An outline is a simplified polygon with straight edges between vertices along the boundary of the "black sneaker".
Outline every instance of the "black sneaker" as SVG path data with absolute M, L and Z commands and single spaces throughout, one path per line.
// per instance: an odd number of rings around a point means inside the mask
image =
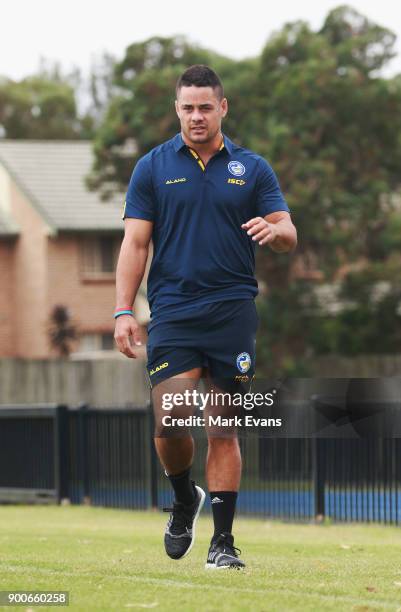
M 163 511 L 170 512 L 170 517 L 166 527 L 164 539 L 165 549 L 168 556 L 173 559 L 180 559 L 189 553 L 195 541 L 195 525 L 205 500 L 205 492 L 198 486 L 193 483 L 194 489 L 196 494 L 196 498 L 193 504 L 188 506 L 178 502 L 174 502 L 173 508 L 163 508 Z
M 238 558 L 238 553 L 241 554 L 241 552 L 238 548 L 234 547 L 234 539 L 231 533 L 222 533 L 214 540 L 212 540 L 209 550 L 207 560 L 205 567 L 207 569 L 241 569 L 245 567 L 245 563 Z

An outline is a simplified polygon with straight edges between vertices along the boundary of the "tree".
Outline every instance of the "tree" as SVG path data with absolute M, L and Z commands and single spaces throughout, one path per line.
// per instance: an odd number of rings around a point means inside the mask
M 258 276 L 266 287 L 266 295 L 260 302 L 263 335 L 259 342 L 259 373 L 273 374 L 278 370 L 305 375 L 309 357 L 332 350 L 348 353 L 394 350 L 400 336 L 400 282 L 396 273 L 399 219 L 394 195 L 400 187 L 399 170 L 401 163 L 401 78 L 384 79 L 379 72 L 394 54 L 394 33 L 370 21 L 350 7 L 341 6 L 329 13 L 320 31 L 312 31 L 307 23 L 300 21 L 286 25 L 268 40 L 259 58 L 236 62 L 191 45 L 182 38 L 166 39 L 154 38 L 128 48 L 124 59 L 116 65 L 114 85 L 120 90 L 113 99 L 95 140 L 96 159 L 91 185 L 106 194 L 114 190 L 125 190 L 136 159 L 160 142 L 172 136 L 177 129 L 172 93 L 177 76 L 189 65 L 197 62 L 210 64 L 222 77 L 230 104 L 225 130 L 232 138 L 264 156 L 271 162 L 279 177 L 299 232 L 299 244 L 295 255 L 271 255 L 263 248 L 263 256 L 258 259 Z M 335 318 L 315 293 L 318 283 L 336 287 L 340 307 Z M 377 297 L 378 282 L 386 282 L 391 288 Z M 384 315 L 394 330 L 378 324 Z
M 327 17 L 321 31 L 331 46 L 335 48 L 339 66 L 347 67 L 353 66 L 363 73 L 367 74 L 380 69 L 391 59 L 395 56 L 394 45 L 396 37 L 393 32 L 372 22 L 349 6 L 343 5 L 331 11 Z
M 95 119 L 93 110 L 80 112 L 77 104 L 83 85 L 83 78 L 78 68 L 69 74 L 62 74 L 60 67 L 56 64 L 49 64 L 42 60 L 38 73 L 18 81 L 5 78 L 0 79 L 0 136 L 12 139 L 69 139 L 88 138 L 92 136 Z
M 342 6 L 329 14 L 320 32 L 314 33 L 303 21 L 288 25 L 268 42 L 261 56 L 259 98 L 262 102 L 259 114 L 260 132 L 250 135 L 249 144 L 273 162 L 288 198 L 299 234 L 299 244 L 295 258 L 264 258 L 259 261 L 259 273 L 269 286 L 269 296 L 261 311 L 268 332 L 265 345 L 277 348 L 270 362 L 282 367 L 289 354 L 292 358 L 287 364 L 289 371 L 304 373 L 306 359 L 316 353 L 334 350 L 343 353 L 369 352 L 373 349 L 395 350 L 394 338 L 399 337 L 401 319 L 397 311 L 397 300 L 400 296 L 400 282 L 392 275 L 393 295 L 373 304 L 375 283 L 389 278 L 389 266 L 381 246 L 387 232 L 394 203 L 390 196 L 399 186 L 401 114 L 401 92 L 397 79 L 384 80 L 376 73 L 392 55 L 393 33 L 371 23 L 351 9 Z M 324 283 L 340 282 L 339 298 L 345 304 L 336 320 L 317 304 L 314 280 L 294 278 L 294 266 L 301 260 L 314 262 L 314 268 Z M 397 334 L 387 332 L 387 340 L 383 341 L 383 325 L 377 325 L 384 310 L 388 315 L 393 307 L 391 321 L 397 330 Z M 339 270 L 350 270 L 339 279 Z
M 113 56 L 108 53 L 104 53 L 99 57 L 95 58 L 91 66 L 88 85 L 88 90 L 90 101 L 90 107 L 88 110 L 89 115 L 91 116 L 96 127 L 104 120 L 104 115 L 112 99 L 118 92 L 113 83 L 114 67 L 116 62 Z
M 0 124 L 6 138 L 32 138 L 36 139 L 75 138 L 79 136 L 73 90 L 65 84 L 46 80 L 40 77 L 31 77 L 18 82 L 7 80 L 0 84 Z
M 77 329 L 71 318 L 68 308 L 62 305 L 55 305 L 50 316 L 50 321 L 48 333 L 51 347 L 56 350 L 61 357 L 66 357 L 70 355 L 72 342 L 77 339 Z

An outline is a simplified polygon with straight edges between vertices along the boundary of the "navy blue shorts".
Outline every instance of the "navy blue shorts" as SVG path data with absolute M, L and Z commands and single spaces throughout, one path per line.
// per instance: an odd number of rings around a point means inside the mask
M 197 367 L 207 367 L 214 384 L 226 390 L 248 389 L 255 372 L 255 351 L 258 317 L 254 300 L 247 299 L 237 301 L 233 300 L 203 305 L 200 313 L 198 308 L 191 313 L 178 315 L 167 321 L 153 321 L 149 329 L 147 348 L 148 360 L 147 367 L 150 383 L 152 387 L 164 380 Z

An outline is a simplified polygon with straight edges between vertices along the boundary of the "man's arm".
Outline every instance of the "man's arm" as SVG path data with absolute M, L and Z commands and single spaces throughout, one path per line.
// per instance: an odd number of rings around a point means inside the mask
M 125 218 L 125 233 L 121 248 L 116 271 L 116 310 L 131 310 L 145 270 L 153 226 L 153 222 L 141 219 Z M 136 345 L 140 344 L 138 333 L 139 327 L 134 317 L 127 315 L 121 315 L 116 320 L 114 337 L 120 352 L 133 359 L 137 356 L 131 347 L 130 336 Z
M 297 231 L 291 220 L 290 214 L 285 211 L 279 211 L 268 214 L 264 218 L 257 216 L 241 226 L 243 229 L 247 230 L 247 234 L 251 236 L 253 241 L 258 241 L 259 245 L 263 245 L 268 244 L 273 251 L 280 253 L 294 250 L 297 244 Z

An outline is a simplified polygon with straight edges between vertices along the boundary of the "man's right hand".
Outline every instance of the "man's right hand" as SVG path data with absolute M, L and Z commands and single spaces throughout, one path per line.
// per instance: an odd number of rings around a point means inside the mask
M 134 317 L 130 315 L 120 315 L 116 320 L 114 338 L 120 352 L 130 358 L 136 358 L 137 354 L 133 351 L 132 347 L 131 338 L 136 346 L 140 346 L 142 344 L 139 336 L 139 326 Z

